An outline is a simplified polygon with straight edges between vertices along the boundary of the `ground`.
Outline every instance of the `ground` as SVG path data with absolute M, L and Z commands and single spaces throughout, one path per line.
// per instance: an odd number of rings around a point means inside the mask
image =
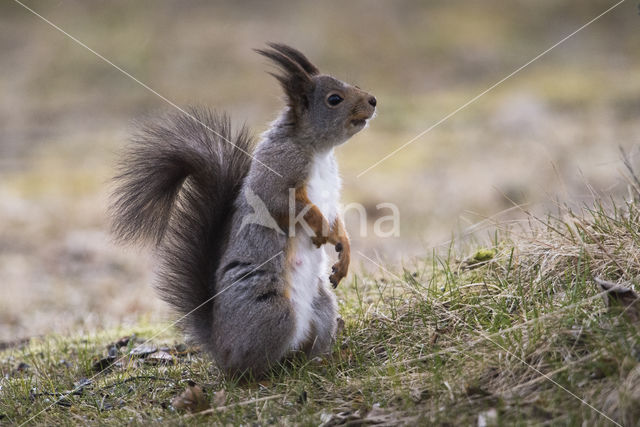
M 563 218 L 530 218 L 543 223 L 524 232 L 498 232 L 493 247 L 471 248 L 465 255 L 452 250 L 445 256 L 425 256 L 421 262 L 394 272 L 381 265 L 377 274 L 358 274 L 338 288 L 340 311 L 345 323 L 330 356 L 311 360 L 301 358 L 274 369 L 266 378 L 242 380 L 227 378 L 197 348 L 186 345 L 171 325 L 145 324 L 73 336 L 50 336 L 17 343 L 0 353 L 0 368 L 3 378 L 0 400 L 0 420 L 10 423 L 200 424 L 205 423 L 317 425 L 364 424 L 414 424 L 419 422 L 439 425 L 556 424 L 634 425 L 640 418 L 640 302 L 617 304 L 595 280 L 614 281 L 631 288 L 640 270 L 638 259 L 640 212 L 632 203 L 618 206 L 597 205 L 580 213 L 565 211 Z

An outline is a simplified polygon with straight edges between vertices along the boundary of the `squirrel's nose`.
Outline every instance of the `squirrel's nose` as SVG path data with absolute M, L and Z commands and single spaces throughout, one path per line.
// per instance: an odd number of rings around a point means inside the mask
M 376 107 L 377 103 L 377 101 L 375 97 L 373 96 L 371 96 L 368 101 L 368 102 L 372 107 Z

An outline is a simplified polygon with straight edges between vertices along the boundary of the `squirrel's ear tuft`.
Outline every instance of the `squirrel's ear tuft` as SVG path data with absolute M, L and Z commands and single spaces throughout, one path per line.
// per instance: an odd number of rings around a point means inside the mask
M 309 61 L 307 57 L 299 51 L 287 45 L 279 43 L 267 43 L 267 45 L 276 51 L 288 57 L 294 61 L 299 65 L 311 76 L 319 74 L 319 69 Z
M 288 46 L 281 44 L 269 43 L 268 45 L 272 49 L 255 49 L 255 51 L 271 60 L 280 69 L 281 73 L 268 73 L 275 77 L 280 83 L 287 97 L 289 105 L 298 117 L 309 105 L 309 97 L 314 88 L 314 84 L 311 77 L 319 72 L 317 68 L 300 52 Z

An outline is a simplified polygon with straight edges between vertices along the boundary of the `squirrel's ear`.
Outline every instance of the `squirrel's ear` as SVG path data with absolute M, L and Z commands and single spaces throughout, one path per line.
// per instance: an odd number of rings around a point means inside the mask
M 267 43 L 269 47 L 279 52 L 293 60 L 299 65 L 311 76 L 319 74 L 319 69 L 308 60 L 306 56 L 299 51 L 287 45 L 278 43 Z
M 284 45 L 270 44 L 273 50 L 256 49 L 255 51 L 271 60 L 280 70 L 281 74 L 271 73 L 280 83 L 287 97 L 289 105 L 297 116 L 301 115 L 303 111 L 307 109 L 309 105 L 309 97 L 313 91 L 314 85 L 310 73 L 306 70 L 308 69 L 317 73 L 317 69 L 299 52 Z M 291 57 L 283 52 L 287 52 L 295 56 L 295 58 Z M 306 61 L 301 64 L 300 61 Z

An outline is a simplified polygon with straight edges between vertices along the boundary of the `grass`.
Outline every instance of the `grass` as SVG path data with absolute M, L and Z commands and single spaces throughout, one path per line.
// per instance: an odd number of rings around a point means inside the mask
M 108 330 L 91 336 L 35 338 L 0 353 L 0 424 L 50 424 L 161 424 L 239 423 L 277 424 L 408 423 L 424 422 L 446 425 L 466 425 L 480 422 L 506 424 L 632 424 L 640 418 L 640 326 L 607 305 L 593 277 L 632 284 L 639 273 L 640 211 L 635 203 L 599 204 L 576 213 L 567 208 L 559 209 L 559 216 L 540 219 L 531 216 L 528 228 L 496 231 L 491 247 L 470 247 L 458 254 L 453 245 L 445 254 L 434 254 L 399 270 L 380 265 L 378 274 L 359 275 L 337 289 L 345 325 L 331 357 L 325 360 L 298 360 L 274 370 L 269 377 L 259 382 L 242 383 L 226 378 L 197 350 L 180 344 L 180 334 L 162 325 L 140 324 L 132 329 Z M 202 416 L 173 408 L 171 403 L 192 381 L 203 388 L 206 404 L 218 407 Z M 145 341 L 160 351 L 145 357 L 127 355 Z M 122 361 L 104 361 L 110 351 Z M 124 336 L 132 337 L 115 347 L 114 343 Z

